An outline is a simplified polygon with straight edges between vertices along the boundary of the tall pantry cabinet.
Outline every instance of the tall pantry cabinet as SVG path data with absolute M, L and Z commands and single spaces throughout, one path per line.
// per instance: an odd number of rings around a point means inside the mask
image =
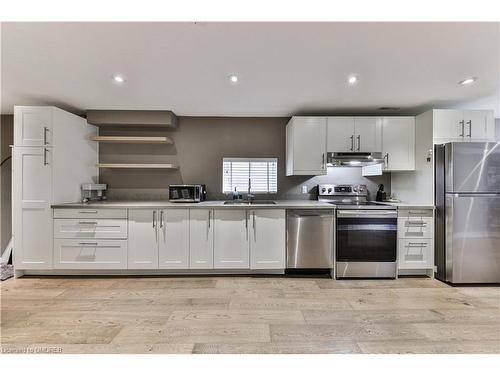
M 88 125 L 85 119 L 52 106 L 15 106 L 14 111 L 14 140 L 12 172 L 12 185 L 13 199 L 12 210 L 14 257 L 15 270 L 40 269 L 53 269 L 53 261 L 52 204 L 79 201 L 81 198 L 80 183 L 96 181 L 98 172 L 96 168 L 97 158 L 97 145 L 89 140 L 90 136 L 96 133 L 95 128 Z

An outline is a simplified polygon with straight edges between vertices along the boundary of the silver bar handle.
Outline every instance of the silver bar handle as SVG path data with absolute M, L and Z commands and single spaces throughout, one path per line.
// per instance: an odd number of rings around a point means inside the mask
M 245 220 L 246 236 L 247 241 L 248 239 L 248 210 L 245 210 Z
M 326 154 L 322 153 L 322 159 L 321 168 L 324 169 L 325 167 L 325 155 Z
M 467 136 L 467 137 L 471 137 L 472 119 L 471 121 L 470 119 L 467 123 L 469 126 L 469 132 Z
M 84 224 L 95 225 L 99 224 L 95 221 L 79 221 L 79 224 Z
M 48 145 L 47 139 L 47 135 L 48 129 L 47 127 L 42 128 L 44 129 L 43 132 L 44 132 L 43 137 L 43 141 L 44 145 Z
M 407 224 L 410 225 L 417 225 L 424 226 L 427 224 L 423 221 L 407 221 Z
M 412 215 L 423 215 L 427 213 L 424 211 L 411 211 L 410 209 L 409 214 Z
M 386 170 L 388 168 L 389 164 L 389 155 L 387 152 L 384 157 L 385 161 L 386 161 L 385 166 Z
M 408 245 L 408 247 L 420 247 L 427 246 L 427 243 L 423 242 L 416 243 L 412 242 L 409 242 Z
M 351 135 L 350 140 L 351 138 L 351 146 L 350 150 L 353 151 L 354 149 L 354 135 Z
M 154 228 L 156 228 L 156 210 L 153 210 L 152 226 Z
M 79 245 L 93 245 L 97 246 L 99 244 L 96 242 L 79 242 Z
M 92 210 L 94 211 L 79 211 L 80 214 L 96 214 L 99 212 L 96 210 Z
M 210 230 L 211 226 L 211 216 L 212 210 L 209 210 L 208 213 L 208 227 Z
M 160 212 L 160 223 L 159 227 L 162 228 L 163 228 L 163 216 L 164 212 L 162 209 Z
M 461 128 L 462 132 L 459 136 L 464 137 L 464 131 L 465 121 L 463 120 L 458 123 L 461 124 Z
M 45 166 L 49 164 L 47 160 L 47 156 L 48 150 L 47 148 L 44 148 L 44 158 L 43 165 Z
M 359 134 L 357 137 L 358 144 L 357 151 L 360 151 L 360 144 L 361 144 L 360 140 L 361 136 Z
M 255 211 L 253 211 L 253 228 L 255 231 L 256 227 L 256 224 Z

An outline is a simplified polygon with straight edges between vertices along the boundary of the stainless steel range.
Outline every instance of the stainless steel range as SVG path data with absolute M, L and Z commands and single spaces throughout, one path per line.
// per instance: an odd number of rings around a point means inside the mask
M 368 192 L 365 185 L 333 185 L 319 184 L 318 189 L 318 199 L 336 205 L 336 231 L 335 272 L 337 278 L 395 278 L 397 273 L 397 208 L 387 205 L 368 202 Z

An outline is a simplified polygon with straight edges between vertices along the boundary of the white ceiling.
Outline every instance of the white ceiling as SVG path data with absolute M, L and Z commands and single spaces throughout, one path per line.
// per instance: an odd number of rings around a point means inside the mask
M 295 114 L 374 112 L 381 106 L 401 107 L 401 113 L 413 113 L 432 107 L 443 107 L 497 93 L 500 85 L 500 23 L 203 23 L 2 23 L 2 113 L 13 113 L 13 105 L 53 104 L 75 111 L 90 109 L 172 109 L 177 115 L 196 116 L 289 116 Z M 478 76 L 478 81 L 470 86 L 459 86 L 457 82 L 469 76 Z M 353 73 L 359 76 L 359 85 L 347 88 L 346 77 Z M 122 73 L 128 81 L 120 86 L 111 81 L 113 73 Z M 230 84 L 228 77 L 233 72 L 239 76 L 238 85 Z

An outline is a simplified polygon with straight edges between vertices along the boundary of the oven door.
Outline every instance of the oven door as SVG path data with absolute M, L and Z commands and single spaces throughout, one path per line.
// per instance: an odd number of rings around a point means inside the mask
M 395 262 L 397 253 L 397 210 L 337 210 L 336 251 L 336 262 Z

